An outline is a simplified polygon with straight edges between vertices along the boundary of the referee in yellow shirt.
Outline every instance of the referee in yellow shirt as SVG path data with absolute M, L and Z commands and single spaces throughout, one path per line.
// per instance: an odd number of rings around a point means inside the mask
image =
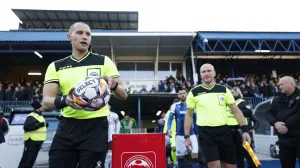
M 49 168 L 76 168 L 79 162 L 78 168 L 92 168 L 99 167 L 104 168 L 105 161 L 108 144 L 108 123 L 107 116 L 111 113 L 108 104 L 100 110 L 92 112 L 83 110 L 74 104 L 72 94 L 74 87 L 78 81 L 84 79 L 88 76 L 101 77 L 107 82 L 109 87 L 115 95 L 117 97 L 124 100 L 127 98 L 127 93 L 120 78 L 119 73 L 114 63 L 106 56 L 90 52 L 88 50 L 91 43 L 91 31 L 89 26 L 82 22 L 78 22 L 71 25 L 67 37 L 71 44 L 72 48 L 72 54 L 66 58 L 52 62 L 48 67 L 45 76 L 43 92 L 43 108 L 46 110 L 61 109 L 62 118 L 59 124 L 55 135 L 53 139 L 49 153 Z M 59 88 L 65 96 L 56 96 Z
M 191 142 L 189 138 L 189 134 L 191 128 L 194 110 L 196 110 L 197 118 L 196 124 L 200 127 L 198 127 L 199 142 L 204 156 L 207 163 L 208 168 L 221 168 L 221 161 L 223 164 L 224 168 L 236 168 L 236 151 L 232 136 L 231 130 L 227 125 L 228 116 L 226 107 L 228 106 L 239 123 L 243 132 L 243 140 L 250 143 L 251 139 L 248 133 L 248 129 L 243 114 L 235 103 L 235 99 L 229 89 L 224 86 L 216 84 L 214 78 L 216 74 L 214 67 L 210 64 L 205 64 L 201 66 L 200 71 L 202 80 L 202 84 L 195 87 L 190 91 L 187 97 L 187 105 L 188 111 L 185 120 L 185 141 L 187 149 L 191 147 Z

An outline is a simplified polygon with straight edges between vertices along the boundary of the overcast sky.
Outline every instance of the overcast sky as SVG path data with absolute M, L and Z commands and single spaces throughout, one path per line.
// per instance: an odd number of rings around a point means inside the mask
M 60 10 L 80 10 L 103 11 L 139 11 L 139 31 L 296 31 L 300 32 L 300 22 L 299 18 L 300 14 L 300 0 L 185 0 L 183 1 L 171 0 L 86 0 L 82 1 L 76 0 L 69 1 L 65 0 L 4 0 L 6 4 L 1 3 L 0 8 L 0 30 L 18 29 L 19 19 L 10 9 L 37 9 Z

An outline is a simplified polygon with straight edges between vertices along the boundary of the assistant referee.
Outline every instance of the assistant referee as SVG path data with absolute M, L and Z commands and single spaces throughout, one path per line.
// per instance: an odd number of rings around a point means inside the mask
M 228 117 L 226 107 L 228 106 L 241 126 L 241 130 L 243 131 L 243 140 L 247 140 L 250 144 L 251 138 L 247 132 L 248 130 L 243 114 L 235 103 L 235 99 L 229 89 L 224 86 L 216 84 L 214 78 L 216 74 L 214 67 L 210 64 L 205 64 L 201 66 L 200 71 L 202 80 L 202 84 L 198 85 L 190 91 L 187 97 L 187 105 L 188 111 L 185 120 L 185 141 L 186 147 L 191 147 L 190 135 L 189 135 L 191 127 L 194 110 L 196 110 L 197 119 L 196 123 L 198 126 L 199 143 L 206 161 L 208 168 L 221 168 L 221 160 L 223 163 L 225 168 L 236 168 L 236 152 L 230 128 L 227 125 L 227 121 Z
M 83 110 L 79 107 L 75 106 L 74 101 L 72 98 L 72 93 L 77 82 L 88 76 L 96 76 L 101 77 L 107 81 L 109 88 L 113 91 L 115 96 L 123 100 L 127 99 L 127 94 L 122 82 L 119 77 L 119 73 L 114 63 L 108 57 L 89 52 L 88 49 L 91 43 L 91 31 L 89 26 L 82 22 L 76 22 L 70 28 L 67 37 L 72 46 L 72 55 L 60 60 L 52 62 L 48 67 L 45 77 L 43 92 L 43 108 L 47 110 L 62 109 L 61 113 L 62 117 L 53 140 L 49 153 L 49 168 L 74 168 L 79 164 L 80 168 L 104 167 L 105 159 L 107 150 L 108 132 L 108 122 L 107 117 L 110 113 L 108 105 L 100 110 L 94 112 L 90 112 Z M 59 88 L 65 96 L 56 96 Z

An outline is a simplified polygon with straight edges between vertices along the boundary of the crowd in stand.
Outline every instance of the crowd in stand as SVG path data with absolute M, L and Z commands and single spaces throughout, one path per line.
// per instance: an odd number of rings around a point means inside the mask
M 279 83 L 278 85 L 279 78 L 288 74 L 283 74 L 277 75 L 277 77 L 262 75 L 261 76 L 255 75 L 248 75 L 242 76 L 238 78 L 232 78 L 228 75 L 224 75 L 218 74 L 216 77 L 216 83 L 226 85 L 240 94 L 241 97 L 262 97 L 267 98 L 275 96 L 280 92 Z M 35 100 L 39 101 L 42 100 L 42 83 L 39 81 L 25 81 L 23 80 L 17 83 L 10 82 L 10 83 L 0 83 L 0 101 L 12 101 Z M 151 93 L 162 92 L 175 93 L 179 90 L 183 88 L 189 90 L 196 85 L 190 77 L 185 78 L 181 73 L 176 78 L 171 75 L 166 77 L 166 79 L 158 82 L 157 88 L 153 85 L 151 90 L 147 90 L 146 87 L 142 88 L 138 93 Z M 295 78 L 296 85 L 300 88 L 300 76 L 297 72 L 296 74 L 289 74 Z M 138 91 L 133 91 L 128 87 L 128 93 L 135 93 Z
M 37 81 L 31 82 L 21 81 L 17 83 L 9 82 L 11 83 L 4 83 L 0 82 L 0 101 L 17 101 L 34 100 L 41 101 L 42 99 L 42 87 L 43 89 L 41 82 Z
M 237 78 L 233 78 L 227 75 L 223 75 L 219 74 L 216 77 L 216 83 L 228 86 L 230 89 L 234 89 L 238 93 L 239 93 L 241 97 L 258 97 L 269 98 L 278 95 L 280 92 L 280 90 L 278 82 L 281 77 L 287 75 L 292 75 L 295 79 L 296 84 L 300 89 L 300 76 L 297 72 L 297 74 L 281 74 L 274 77 L 272 75 L 268 76 L 264 74 L 260 76 L 256 75 L 245 75 Z M 139 91 L 139 93 L 144 93 L 151 92 L 149 93 L 158 92 L 164 92 L 175 93 L 179 90 L 183 88 L 189 90 L 195 86 L 193 81 L 189 76 L 187 79 L 180 73 L 176 79 L 171 75 L 164 80 L 159 81 L 157 90 L 155 86 L 152 86 L 152 89 L 148 91 L 144 88 Z

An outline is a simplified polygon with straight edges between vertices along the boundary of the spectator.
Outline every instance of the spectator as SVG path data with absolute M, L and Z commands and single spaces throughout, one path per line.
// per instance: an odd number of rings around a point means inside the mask
M 180 73 L 177 79 L 178 80 L 182 81 L 183 83 L 187 81 L 186 80 L 185 77 L 181 74 Z M 175 80 L 174 79 L 174 81 L 175 81 Z
M 168 84 L 164 84 L 164 92 L 170 92 L 170 90 L 168 86 L 166 85 Z
M 129 85 L 127 92 L 129 94 L 133 94 L 134 92 L 134 91 Z
M 262 97 L 260 94 L 259 90 L 257 86 L 257 84 L 256 86 L 253 82 L 251 85 L 250 83 L 252 94 L 253 92 L 254 97 Z
M 154 93 L 158 92 L 154 85 L 152 85 L 152 89 L 148 92 L 153 93 Z
M 13 96 L 12 86 L 8 86 L 8 87 L 5 92 L 5 100 L 7 101 L 11 101 Z
M 17 85 L 18 88 L 22 88 L 20 87 L 22 86 L 20 82 L 18 82 Z
M 36 101 L 42 101 L 42 93 L 40 89 L 41 88 L 37 88 L 36 90 L 35 88 L 35 95 L 33 96 L 33 100 Z
M 172 82 L 169 87 L 170 93 L 176 93 L 175 86 L 174 82 L 173 84 Z
M 146 89 L 146 85 L 143 85 L 142 88 L 139 93 L 148 93 L 148 91 Z
M 242 94 L 240 89 L 237 85 L 233 87 L 233 88 L 238 95 L 239 97 L 243 98 L 243 94 Z
M 171 83 L 175 83 L 176 80 L 175 79 L 172 75 L 170 75 L 167 80 L 167 84 L 170 85 Z
M 186 85 L 182 85 L 182 90 L 187 90 Z
M 175 82 L 175 91 L 177 92 L 182 89 L 183 82 L 180 80 L 179 80 Z
M 34 91 L 31 83 L 29 82 L 27 82 L 26 85 L 26 89 L 24 91 L 24 96 L 25 100 L 31 100 L 34 94 Z
M 190 78 L 192 77 L 188 77 L 187 79 L 187 83 L 188 81 L 190 83 L 193 88 L 194 86 L 194 81 Z
M 186 87 L 189 91 L 190 90 L 194 87 L 190 81 L 187 81 L 186 83 Z
M 124 117 L 125 118 L 120 121 L 121 124 L 120 133 L 130 133 L 132 128 L 137 128 L 137 124 L 135 120 L 136 119 L 130 118 L 130 115 L 129 114 L 125 114 Z
M 9 127 L 8 129 L 8 124 L 5 118 L 4 117 L 3 111 L 2 110 L 0 106 L 0 144 L 5 142 L 5 138 L 4 136 L 8 133 Z
M 158 85 L 158 91 L 160 92 L 164 92 L 164 84 L 167 83 L 162 80 L 161 79 Z
M 276 87 L 274 82 L 272 81 L 270 81 L 269 85 L 269 89 L 271 93 L 271 97 L 273 97 L 277 95 L 278 94 L 278 90 L 276 90 Z
M 0 101 L 4 101 L 4 95 L 5 95 L 3 90 L 1 86 L 0 89 Z
M 20 87 L 16 87 L 15 89 L 15 93 L 14 91 L 12 98 L 13 101 L 17 101 L 24 100 L 24 95 L 23 91 L 18 88 Z
M 240 90 L 242 95 L 244 96 L 242 97 L 250 97 L 249 91 L 248 90 L 250 89 L 246 88 L 245 84 L 241 84 Z
M 164 112 L 160 115 L 161 117 L 158 121 L 158 126 L 155 131 L 156 132 L 163 132 L 165 121 L 165 113 Z

